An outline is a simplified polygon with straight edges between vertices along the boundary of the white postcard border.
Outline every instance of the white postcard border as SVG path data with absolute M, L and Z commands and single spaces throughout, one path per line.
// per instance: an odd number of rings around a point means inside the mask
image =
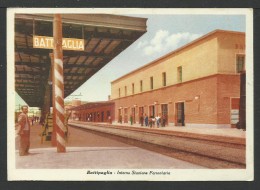
M 140 181 L 138 180 L 145 181 L 250 181 L 254 179 L 254 142 L 253 104 L 253 31 L 253 9 L 221 9 L 217 8 L 209 9 L 158 9 L 138 8 L 112 9 L 88 8 L 90 9 L 60 8 L 7 8 L 7 75 L 7 116 L 7 135 L 8 139 L 7 146 L 7 152 L 8 156 L 7 160 L 8 172 L 8 180 L 43 180 L 54 181 L 59 180 L 74 181 L 78 180 L 87 181 L 97 181 L 101 180 L 112 181 Z M 15 169 L 15 145 L 14 114 L 15 107 L 14 68 L 14 15 L 17 13 L 31 14 L 36 13 L 91 13 L 128 14 L 174 14 L 178 15 L 188 14 L 205 15 L 209 14 L 214 15 L 226 14 L 235 15 L 246 15 L 246 69 L 247 73 L 246 82 L 246 120 L 247 124 L 246 139 L 246 169 L 173 169 L 169 170 L 163 169 L 150 169 L 123 169 L 123 171 L 132 171 L 132 170 L 145 172 L 156 171 L 160 172 L 161 171 L 170 172 L 170 175 L 119 175 L 115 174 L 109 175 L 97 175 L 87 174 L 88 169 Z M 103 172 L 110 171 L 113 173 L 117 173 L 118 169 L 95 169 L 95 171 Z

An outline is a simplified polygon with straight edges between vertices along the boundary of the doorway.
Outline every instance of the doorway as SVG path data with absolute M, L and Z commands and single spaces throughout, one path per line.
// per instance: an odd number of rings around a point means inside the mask
M 104 122 L 104 112 L 101 112 L 101 122 Z
M 154 119 L 155 115 L 155 106 L 153 105 L 151 106 L 149 106 L 149 117 L 151 117 L 151 115 Z
M 128 108 L 124 108 L 124 123 L 128 123 Z
M 161 104 L 161 109 L 162 115 L 161 115 L 163 122 L 164 125 L 168 125 L 168 105 L 166 104 Z
M 176 104 L 176 126 L 185 126 L 185 113 L 184 106 L 184 102 L 179 102 L 177 103 Z
M 136 121 L 135 114 L 135 107 L 134 109 L 133 107 L 131 112 L 133 113 L 131 113 L 133 121 L 133 123 L 136 123 L 135 119 Z
M 122 109 L 118 109 L 118 123 L 122 123 Z
M 95 111 L 93 115 L 95 115 L 93 117 L 93 121 L 96 122 L 96 113 Z
M 139 123 L 143 122 L 141 121 L 141 117 L 145 117 L 144 116 L 144 107 L 139 107 Z M 144 119 L 145 118 L 143 118 L 143 119 Z

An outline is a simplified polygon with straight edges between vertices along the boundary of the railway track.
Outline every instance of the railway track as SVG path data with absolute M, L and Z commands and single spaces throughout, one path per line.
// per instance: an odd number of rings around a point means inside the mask
M 163 154 L 172 157 L 200 165 L 205 167 L 218 169 L 229 168 L 245 168 L 245 145 L 244 141 L 238 138 L 228 138 L 206 135 L 198 135 L 175 133 L 171 131 L 162 131 L 154 129 L 148 129 L 118 126 L 114 126 L 103 124 L 99 124 L 73 123 L 69 123 L 70 127 L 76 127 L 99 135 L 108 137 L 135 146 Z

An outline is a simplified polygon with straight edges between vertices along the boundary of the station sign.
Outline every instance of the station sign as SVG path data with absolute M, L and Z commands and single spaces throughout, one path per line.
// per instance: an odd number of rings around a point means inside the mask
M 63 38 L 62 41 L 62 46 L 63 50 L 69 50 L 80 51 L 84 51 L 84 39 L 68 38 Z M 53 37 L 43 36 L 33 36 L 33 48 L 49 49 L 53 49 L 54 47 L 53 45 L 54 41 Z

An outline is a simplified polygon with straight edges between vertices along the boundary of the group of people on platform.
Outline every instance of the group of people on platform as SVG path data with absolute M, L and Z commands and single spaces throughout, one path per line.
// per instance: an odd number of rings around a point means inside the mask
M 36 116 L 32 116 L 31 118 L 31 122 L 33 126 L 35 122 L 39 122 L 40 121 L 40 117 Z
M 139 119 L 139 124 L 142 126 L 148 127 L 152 128 L 156 126 L 157 128 L 161 127 L 165 127 L 166 125 L 167 119 L 165 115 L 159 116 L 162 114 L 159 114 L 155 117 L 152 116 L 148 117 L 147 114 L 141 114 L 141 115 Z M 134 121 L 134 119 L 132 115 L 130 115 L 130 124 L 133 125 Z M 117 122 L 122 123 L 122 115 L 119 116 L 119 121 Z

